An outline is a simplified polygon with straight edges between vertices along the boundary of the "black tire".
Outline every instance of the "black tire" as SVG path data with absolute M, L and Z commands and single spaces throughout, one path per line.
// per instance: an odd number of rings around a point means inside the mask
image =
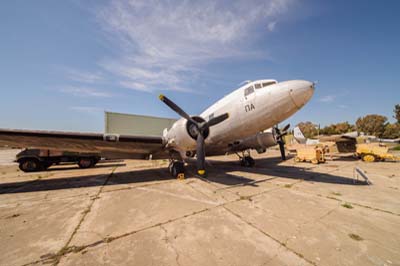
M 34 172 L 43 170 L 44 168 L 43 164 L 37 159 L 35 158 L 26 158 L 19 161 L 19 169 L 25 172 Z
M 255 164 L 255 162 L 253 158 L 249 156 L 245 156 L 247 157 L 243 157 L 241 160 L 241 165 L 245 167 L 253 167 Z
M 255 161 L 252 157 L 248 157 L 250 167 L 253 167 L 255 165 Z
M 95 164 L 93 159 L 91 158 L 80 158 L 78 162 L 78 166 L 82 169 L 90 168 L 94 166 Z
M 179 174 L 184 173 L 184 163 L 182 162 L 174 162 L 171 167 L 170 169 L 171 169 L 170 171 L 172 176 L 176 178 Z

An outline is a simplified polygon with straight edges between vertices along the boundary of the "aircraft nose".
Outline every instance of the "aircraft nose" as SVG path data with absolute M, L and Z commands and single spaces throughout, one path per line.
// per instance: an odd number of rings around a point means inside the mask
M 292 81 L 289 87 L 290 95 L 293 101 L 298 108 L 300 108 L 306 104 L 311 98 L 313 95 L 315 88 L 315 83 L 309 81 L 301 80 L 295 80 L 297 81 Z

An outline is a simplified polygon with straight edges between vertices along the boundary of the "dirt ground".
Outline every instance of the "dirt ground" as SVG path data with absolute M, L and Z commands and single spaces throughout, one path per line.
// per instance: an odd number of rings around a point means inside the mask
M 243 168 L 238 164 L 236 156 L 225 156 L 210 158 L 209 175 L 207 179 L 194 178 L 194 166 L 188 166 L 185 180 L 172 179 L 166 169 L 167 161 L 137 161 L 131 160 L 102 164 L 92 169 L 81 170 L 74 166 L 51 167 L 48 172 L 22 173 L 12 161 L 15 151 L 0 150 L 0 265 L 242 265 L 400 265 L 400 163 L 363 163 L 350 158 L 341 158 L 318 165 L 295 163 L 292 158 L 282 163 L 276 150 L 256 157 L 256 166 L 252 168 Z M 364 170 L 373 184 L 367 185 L 361 182 L 354 182 L 354 169 L 357 166 Z

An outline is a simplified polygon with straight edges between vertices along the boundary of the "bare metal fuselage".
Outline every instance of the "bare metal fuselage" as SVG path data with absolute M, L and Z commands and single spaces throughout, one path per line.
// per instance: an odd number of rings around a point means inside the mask
M 210 128 L 210 133 L 206 141 L 206 148 L 207 154 L 224 154 L 232 150 L 232 144 L 239 142 L 253 136 L 255 136 L 264 130 L 270 128 L 283 121 L 292 115 L 305 105 L 313 95 L 314 88 L 314 84 L 308 81 L 298 80 L 292 80 L 274 84 L 265 87 L 257 86 L 255 84 L 262 84 L 262 80 L 249 83 L 227 95 L 204 111 L 200 116 L 206 120 L 225 113 L 229 113 L 229 118 L 225 121 Z M 164 136 L 167 142 L 167 146 L 181 153 L 194 150 L 196 149 L 196 142 L 187 134 L 186 125 L 187 121 L 184 119 L 179 119 Z M 245 92 L 251 86 L 255 88 L 253 93 L 246 95 Z M 271 146 L 277 144 L 274 141 Z

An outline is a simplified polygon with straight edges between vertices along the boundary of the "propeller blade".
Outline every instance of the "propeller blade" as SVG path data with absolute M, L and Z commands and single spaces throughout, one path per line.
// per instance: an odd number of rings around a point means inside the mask
M 227 113 L 223 113 L 225 114 L 220 115 L 209 120 L 207 123 L 209 127 L 213 126 L 222 122 L 228 118 L 229 118 L 229 114 Z
M 281 138 L 289 133 L 287 132 L 282 132 L 284 133 L 280 133 L 278 136 L 278 139 L 283 139 Z
M 204 176 L 205 174 L 205 145 L 204 138 L 202 132 L 199 132 L 198 136 L 197 137 L 196 156 L 197 158 L 197 173 L 200 175 Z
M 173 102 L 165 96 L 161 94 L 159 95 L 159 99 L 165 103 L 168 106 L 182 117 L 192 122 L 197 125 L 197 122 L 192 119 L 189 115 Z
M 284 132 L 285 132 L 290 128 L 290 124 L 288 124 L 281 130 Z
M 282 160 L 286 160 L 285 148 L 284 145 L 285 145 L 283 140 L 279 140 L 278 143 L 280 150 Z
M 279 146 L 280 151 L 282 160 L 286 160 L 285 147 L 285 143 L 283 139 L 283 135 L 284 136 L 288 134 L 287 130 L 289 129 L 290 125 L 291 124 L 287 124 L 281 131 L 278 127 L 278 126 L 275 127 L 276 139 L 277 143 Z

